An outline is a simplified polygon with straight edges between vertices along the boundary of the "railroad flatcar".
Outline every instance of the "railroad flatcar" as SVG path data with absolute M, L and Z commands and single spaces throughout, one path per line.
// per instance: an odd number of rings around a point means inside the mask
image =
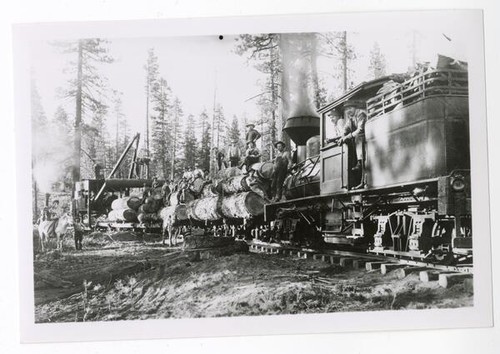
M 291 175 L 286 178 L 286 200 L 265 205 L 265 219 L 270 225 L 270 238 L 279 241 L 310 245 L 322 245 L 335 244 L 342 247 L 363 247 L 371 252 L 415 259 L 429 259 L 452 262 L 472 260 L 471 199 L 469 139 L 468 76 L 466 63 L 441 58 L 435 69 L 425 68 L 411 75 L 393 75 L 362 83 L 327 105 L 318 110 L 318 117 L 290 117 L 283 128 L 297 146 L 299 161 Z M 364 135 L 340 139 L 350 121 L 343 114 L 354 106 L 358 113 L 365 114 Z

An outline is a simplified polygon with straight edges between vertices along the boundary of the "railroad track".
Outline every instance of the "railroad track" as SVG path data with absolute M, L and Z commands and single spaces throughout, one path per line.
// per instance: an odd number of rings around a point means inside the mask
M 257 253 L 278 254 L 293 256 L 300 258 L 319 260 L 331 264 L 358 269 L 364 269 L 367 271 L 380 271 L 383 275 L 395 270 L 398 278 L 403 278 L 412 273 L 418 273 L 421 280 L 425 282 L 437 280 L 441 286 L 448 287 L 459 282 L 467 281 L 468 285 L 472 287 L 473 270 L 473 266 L 470 264 L 454 266 L 440 264 L 413 259 L 361 252 L 334 250 L 318 250 L 306 248 L 295 247 L 287 245 L 273 244 L 256 241 L 252 241 L 249 246 L 251 252 Z

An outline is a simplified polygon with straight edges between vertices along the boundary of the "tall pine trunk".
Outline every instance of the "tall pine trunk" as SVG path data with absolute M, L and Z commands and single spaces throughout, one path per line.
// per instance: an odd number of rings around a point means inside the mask
M 344 92 L 346 92 L 348 87 L 347 68 L 348 51 L 347 40 L 347 33 L 345 30 L 343 33 L 343 53 L 342 57 L 343 77 L 343 88 Z
M 82 106 L 82 87 L 83 65 L 83 44 L 81 39 L 78 42 L 77 77 L 76 107 L 75 121 L 74 126 L 75 130 L 74 141 L 73 171 L 72 175 L 74 183 L 80 180 L 80 161 L 81 139 Z

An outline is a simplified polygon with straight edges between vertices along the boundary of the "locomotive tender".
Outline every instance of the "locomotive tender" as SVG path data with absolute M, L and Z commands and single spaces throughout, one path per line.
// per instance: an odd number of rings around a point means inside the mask
M 270 225 L 271 239 L 309 245 L 331 243 L 348 247 L 365 247 L 371 252 L 399 257 L 453 261 L 472 259 L 471 203 L 468 96 L 468 76 L 466 63 L 452 61 L 440 56 L 436 69 L 423 69 L 409 78 L 397 74 L 362 83 L 319 110 L 319 117 L 292 117 L 287 120 L 284 130 L 297 145 L 299 161 L 295 171 L 285 182 L 287 189 L 286 200 L 265 205 L 265 219 Z M 331 118 L 343 114 L 344 107 L 353 101 L 361 102 L 366 115 L 363 168 L 357 168 L 356 150 L 352 143 L 336 144 Z

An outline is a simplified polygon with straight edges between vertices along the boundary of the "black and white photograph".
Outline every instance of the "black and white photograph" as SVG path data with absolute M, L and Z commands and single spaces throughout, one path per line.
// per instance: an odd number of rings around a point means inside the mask
M 32 328 L 68 324 L 98 326 L 103 322 L 145 324 L 157 319 L 174 327 L 181 321 L 207 320 L 252 323 L 251 334 L 262 334 L 255 321 L 297 321 L 291 332 L 313 321 L 312 331 L 335 331 L 346 321 L 348 330 L 396 328 L 385 316 L 394 316 L 408 328 L 485 326 L 491 321 L 489 250 L 488 204 L 480 202 L 485 193 L 475 191 L 486 166 L 476 158 L 485 120 L 484 93 L 484 73 L 480 18 L 475 11 L 419 13 L 417 22 L 411 13 L 359 14 L 357 24 L 368 17 L 374 21 L 352 26 L 356 13 L 335 22 L 326 17 L 301 21 L 283 20 L 284 27 L 239 25 L 237 20 L 210 29 L 210 20 L 199 25 L 155 22 L 150 30 L 135 33 L 140 23 L 77 23 L 29 25 L 19 27 L 16 104 L 18 120 L 22 120 L 25 178 L 31 182 L 27 202 L 17 206 L 26 224 L 21 258 L 27 272 L 20 285 L 32 290 L 23 295 L 30 305 L 20 309 Z M 244 333 L 244 326 L 228 330 L 209 328 L 207 334 Z M 200 335 L 204 330 L 194 330 L 191 334 L 163 333 L 168 337 Z M 374 25 L 395 20 L 393 26 Z M 273 333 L 282 333 L 273 322 Z

